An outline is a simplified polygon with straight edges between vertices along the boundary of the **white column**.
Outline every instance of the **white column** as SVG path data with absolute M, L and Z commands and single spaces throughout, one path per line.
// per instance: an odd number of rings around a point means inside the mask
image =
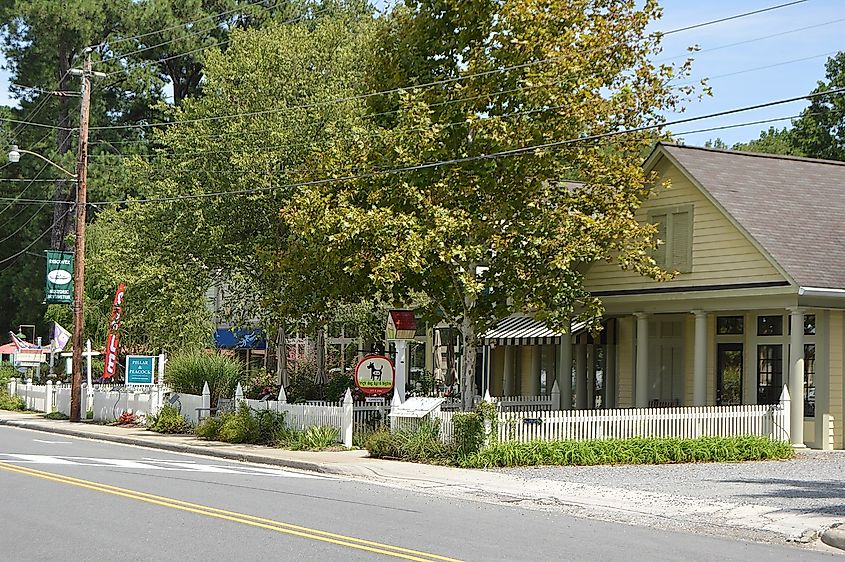
M 587 354 L 587 367 L 586 386 L 587 408 L 591 410 L 595 409 L 596 370 L 595 366 L 596 360 L 596 344 L 586 344 Z
M 530 347 L 532 352 L 531 359 L 531 367 L 530 378 L 531 382 L 530 393 L 531 396 L 539 396 L 541 387 L 540 383 L 542 366 L 542 347 L 539 345 L 534 345 Z
M 609 320 L 607 324 L 608 333 L 607 338 L 608 343 L 606 347 L 605 356 L 605 362 L 606 362 L 604 375 L 605 387 L 605 408 L 615 408 L 617 403 L 616 397 L 617 393 L 616 353 L 616 320 Z
M 576 347 L 576 405 L 578 410 L 586 409 L 588 404 L 587 397 L 587 349 L 586 344 L 578 343 Z
M 644 408 L 648 406 L 648 367 L 649 363 L 648 359 L 648 315 L 645 313 L 634 313 L 637 319 L 636 346 L 635 395 L 635 406 L 639 408 Z
M 396 392 L 401 398 L 404 401 L 406 394 L 407 367 L 406 354 L 407 342 L 404 340 L 395 340 L 396 360 L 395 369 L 396 367 L 395 378 L 395 388 Z
M 693 396 L 693 406 L 705 406 L 707 401 L 706 369 L 707 347 L 707 313 L 700 310 L 691 311 L 695 316 L 694 349 Z
M 503 387 L 502 396 L 512 396 L 514 387 L 514 376 L 513 369 L 514 361 L 513 352 L 514 348 L 510 345 L 505 345 L 504 348 L 503 375 Z
M 804 410 L 804 310 L 800 308 L 792 308 L 790 312 L 791 331 L 790 340 L 790 369 L 788 386 L 791 398 L 790 427 L 790 438 L 793 448 L 805 448 L 803 434 Z
M 561 393 L 561 409 L 572 409 L 572 340 L 570 332 L 561 336 L 561 341 L 558 352 L 557 373 L 556 379 Z
M 550 395 L 556 381 L 556 371 L 555 367 L 556 355 L 556 346 L 552 345 L 545 345 L 543 348 L 543 368 L 546 374 L 546 379 L 545 394 Z

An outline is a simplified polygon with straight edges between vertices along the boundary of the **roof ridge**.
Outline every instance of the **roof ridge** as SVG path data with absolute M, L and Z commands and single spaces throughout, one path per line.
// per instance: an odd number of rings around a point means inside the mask
M 806 157 L 776 154 L 715 148 L 672 143 L 660 142 L 659 144 L 666 147 L 704 151 L 739 156 L 763 158 L 804 162 L 818 164 L 824 164 L 840 166 L 845 166 L 845 162 L 836 160 L 810 158 Z

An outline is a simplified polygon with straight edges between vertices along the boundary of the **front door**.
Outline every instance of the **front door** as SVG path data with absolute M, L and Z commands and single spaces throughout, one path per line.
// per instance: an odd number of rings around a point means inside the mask
M 743 347 L 743 343 L 718 343 L 717 348 L 717 392 L 716 396 L 717 404 L 721 406 L 734 405 L 740 405 L 742 401 Z

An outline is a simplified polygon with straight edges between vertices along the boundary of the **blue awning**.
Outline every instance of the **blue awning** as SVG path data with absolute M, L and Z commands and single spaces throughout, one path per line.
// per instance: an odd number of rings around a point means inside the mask
M 267 344 L 265 335 L 261 329 L 241 329 L 233 330 L 226 328 L 219 328 L 215 330 L 214 338 L 216 346 L 221 349 L 266 349 Z

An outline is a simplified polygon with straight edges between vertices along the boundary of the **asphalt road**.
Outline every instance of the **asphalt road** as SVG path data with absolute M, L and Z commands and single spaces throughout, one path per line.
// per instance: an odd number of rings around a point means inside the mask
M 835 560 L 839 554 L 789 546 L 760 544 L 589 520 L 555 513 L 444 498 L 348 479 L 72 438 L 0 426 L 0 560 L 203 560 L 499 560 L 506 561 L 529 560 Z

